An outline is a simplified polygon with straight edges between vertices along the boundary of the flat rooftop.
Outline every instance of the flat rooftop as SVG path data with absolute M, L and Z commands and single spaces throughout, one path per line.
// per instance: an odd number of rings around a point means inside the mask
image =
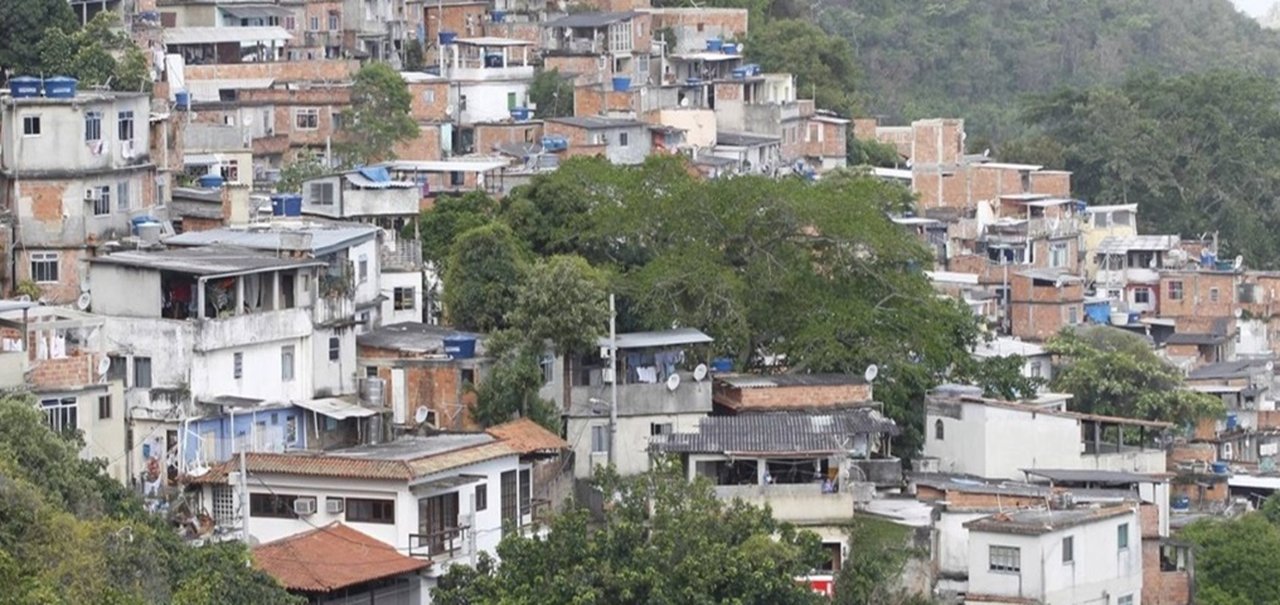
M 1111 507 L 1080 507 L 1062 510 L 1045 509 L 1041 510 L 1021 510 L 1005 512 L 964 523 L 964 527 L 969 530 L 996 533 L 1031 535 L 1040 535 L 1104 520 L 1134 514 L 1134 508 L 1129 506 L 1113 506 Z
M 165 239 L 164 244 L 175 246 L 210 246 L 214 245 L 235 246 L 249 249 L 274 251 L 295 249 L 295 244 L 286 240 L 292 236 L 309 236 L 310 240 L 305 249 L 319 256 L 374 238 L 379 231 L 378 227 L 345 223 L 341 226 L 331 226 L 316 223 L 297 228 L 274 226 L 269 229 L 259 230 L 222 228 L 182 233 Z
M 842 386 L 867 384 L 864 376 L 852 374 L 822 373 L 818 374 L 789 374 L 767 375 L 743 374 L 718 374 L 715 379 L 735 388 L 746 389 L 809 386 Z
M 418 322 L 404 322 L 379 327 L 356 337 L 358 345 L 368 347 L 418 353 L 443 353 L 444 339 L 455 337 L 471 337 L 477 339 L 476 356 L 482 356 L 484 352 L 483 343 L 484 335 L 461 331 L 445 326 L 431 325 Z
M 428 437 L 416 436 L 405 436 L 389 442 L 328 451 L 327 455 L 332 457 L 392 461 L 410 461 L 443 453 L 493 442 L 496 438 L 486 433 L 460 433 L 458 434 L 441 434 Z
M 326 265 L 321 261 L 288 259 L 246 248 L 231 246 L 206 246 L 208 247 L 150 251 L 128 250 L 90 259 L 90 263 L 117 265 L 206 276 L 219 275 L 233 275 L 241 273 L 271 270 L 283 270 Z

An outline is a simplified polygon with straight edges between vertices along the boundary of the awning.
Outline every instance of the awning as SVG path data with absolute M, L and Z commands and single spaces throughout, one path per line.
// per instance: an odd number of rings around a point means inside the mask
M 485 480 L 485 476 L 479 475 L 461 474 L 428 481 L 414 486 L 414 489 L 418 491 L 449 489 Z
M 185 45 L 231 43 L 247 43 L 285 41 L 292 39 L 292 35 L 282 27 L 274 26 L 249 26 L 245 27 L 188 27 L 166 28 L 163 33 L 163 40 L 166 45 Z
M 671 330 L 650 332 L 623 333 L 617 335 L 617 349 L 629 349 L 700 344 L 714 342 L 711 337 L 694 328 L 679 328 Z M 600 347 L 607 347 L 611 345 L 609 337 L 603 337 L 597 340 Z
M 324 398 L 293 402 L 297 406 L 325 416 L 339 420 L 355 417 L 367 417 L 375 415 L 376 411 L 341 399 L 333 398 Z
M 273 17 L 286 17 L 292 14 L 289 10 L 282 7 L 274 6 L 237 6 L 235 7 L 219 7 L 229 16 L 241 19 L 263 19 Z

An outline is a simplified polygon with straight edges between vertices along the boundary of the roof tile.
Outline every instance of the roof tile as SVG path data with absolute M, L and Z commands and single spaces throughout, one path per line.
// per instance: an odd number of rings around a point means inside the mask
M 329 592 L 350 586 L 416 571 L 430 566 L 430 562 L 401 554 L 389 545 L 338 522 L 326 526 L 261 545 L 253 550 L 252 554 L 255 567 L 271 575 L 287 589 L 311 592 Z

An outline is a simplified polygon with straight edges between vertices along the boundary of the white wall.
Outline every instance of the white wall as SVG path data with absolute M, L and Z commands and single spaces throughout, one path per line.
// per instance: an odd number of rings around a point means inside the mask
M 510 120 L 511 114 L 508 105 L 508 93 L 516 93 L 516 107 L 527 105 L 527 92 L 529 81 L 523 80 L 507 80 L 502 81 L 462 82 L 457 86 L 450 86 L 450 102 L 458 111 L 459 123 L 464 125 L 482 122 Z M 462 104 L 459 95 L 466 97 L 466 107 L 462 109 Z
M 1072 605 L 1088 603 L 1116 603 L 1121 596 L 1132 595 L 1134 604 L 1141 603 L 1142 576 L 1141 539 L 1136 511 L 1131 514 L 1034 536 L 970 531 L 969 593 L 977 594 L 1015 596 L 1041 600 L 1048 605 Z M 992 545 L 1021 547 L 1021 574 L 989 570 L 989 549 Z M 1073 536 L 1073 563 L 1062 562 L 1062 539 L 1068 536 Z M 1128 523 L 1129 545 L 1126 549 L 1117 549 L 1117 528 L 1124 523 Z
M 343 328 L 317 328 L 310 342 L 312 366 L 314 371 L 312 388 L 314 392 L 321 393 L 327 392 L 332 395 L 355 393 L 357 373 L 356 356 L 356 332 L 353 326 Z M 331 360 L 329 356 L 330 338 L 335 336 L 339 339 L 340 351 L 338 360 Z
M 388 325 L 403 322 L 423 322 L 423 278 L 421 272 L 383 272 L 380 278 L 381 294 L 387 299 L 382 302 L 381 311 L 382 325 Z M 394 309 L 395 298 L 395 288 L 414 288 L 414 303 L 412 308 L 399 310 Z
M 1259 320 L 1242 320 L 1237 320 L 1238 333 L 1235 351 L 1237 355 L 1263 355 L 1271 353 L 1266 322 Z
M 90 277 L 91 309 L 95 314 L 154 318 L 160 316 L 163 306 L 163 296 L 161 290 L 160 272 L 104 263 L 93 263 L 90 267 Z
M 2 147 L 16 152 L 4 154 L 3 168 L 11 169 L 16 159 L 20 159 L 20 170 L 76 171 L 120 168 L 150 153 L 149 128 L 150 98 L 145 94 L 92 93 L 78 95 L 74 102 L 44 99 L 22 103 L 17 109 L 15 118 L 13 107 L 6 103 L 0 132 L 4 132 Z M 118 116 L 121 111 L 133 111 L 132 157 L 128 157 L 118 136 Z M 86 143 L 85 114 L 90 111 L 101 112 L 100 130 L 101 152 Z M 41 132 L 38 136 L 23 136 L 23 122 L 25 116 L 40 116 Z
M 1071 418 L 991 407 L 977 404 L 963 404 L 962 419 L 927 414 L 925 456 L 940 458 L 940 471 L 972 474 L 989 478 L 1024 479 L 1023 468 L 1081 468 L 1083 463 L 1081 454 L 1083 445 L 1078 421 Z M 935 425 L 939 419 L 943 422 L 944 439 L 936 440 Z
M 195 397 L 215 397 L 221 395 L 232 395 L 262 399 L 269 401 L 293 401 L 311 398 L 310 378 L 312 373 L 308 363 L 309 338 L 303 337 L 257 343 L 215 350 L 196 355 L 192 364 L 190 378 L 191 391 Z M 292 346 L 294 350 L 294 369 L 293 380 L 283 381 L 282 364 L 282 350 L 283 346 Z M 237 379 L 234 373 L 234 360 L 237 353 L 242 355 L 241 377 Z
M 353 246 L 348 249 L 348 258 L 352 263 L 356 285 L 354 298 L 355 304 L 359 307 L 373 302 L 381 292 L 379 285 L 380 267 L 380 250 L 377 238 L 373 238 L 369 240 Z M 359 264 L 362 257 L 367 263 L 367 271 L 364 281 L 359 280 Z
M 935 522 L 937 541 L 937 548 L 934 557 L 941 574 L 967 574 L 969 570 L 969 531 L 962 524 L 989 515 L 985 512 L 961 512 L 943 511 L 939 520 Z
M 650 467 L 648 448 L 651 434 L 651 424 L 671 423 L 673 432 L 697 432 L 699 420 L 707 415 L 703 413 L 690 413 L 618 417 L 617 429 L 616 468 L 621 475 L 631 475 L 646 472 Z M 598 418 L 572 418 L 568 419 L 567 440 L 575 451 L 574 477 L 584 478 L 590 476 L 594 466 L 607 464 L 607 453 L 592 454 L 592 426 L 608 427 L 607 413 Z

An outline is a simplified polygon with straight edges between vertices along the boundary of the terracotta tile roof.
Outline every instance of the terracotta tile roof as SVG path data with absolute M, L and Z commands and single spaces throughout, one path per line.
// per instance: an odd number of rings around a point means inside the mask
M 407 464 L 414 477 L 422 477 L 454 468 L 495 459 L 521 453 L 503 441 L 495 441 L 488 443 L 407 462 Z
M 431 562 L 410 557 L 400 553 L 387 544 L 338 522 L 329 525 L 262 545 L 253 550 L 252 555 L 255 567 L 271 575 L 287 589 L 310 592 L 328 592 L 359 584 L 415 571 L 428 567 Z
M 569 449 L 569 444 L 557 435 L 552 433 L 529 418 L 521 418 L 516 420 L 491 427 L 485 431 L 507 444 L 513 449 L 523 454 L 529 454 L 543 452 L 556 452 Z

